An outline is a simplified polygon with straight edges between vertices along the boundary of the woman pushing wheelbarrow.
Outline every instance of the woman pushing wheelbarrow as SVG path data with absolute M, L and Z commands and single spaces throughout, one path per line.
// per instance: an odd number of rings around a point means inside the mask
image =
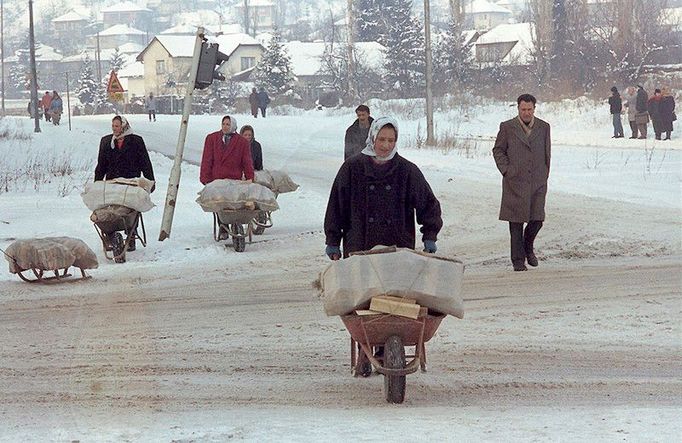
M 437 235 L 442 227 L 441 209 L 438 201 L 419 168 L 397 153 L 398 124 L 394 118 L 382 117 L 372 121 L 366 146 L 361 153 L 346 160 L 338 172 L 332 187 L 325 217 L 326 253 L 331 260 L 339 260 L 380 245 L 394 246 L 415 250 L 415 218 L 421 226 L 423 253 L 432 254 L 436 252 Z M 368 312 L 359 315 L 353 312 L 374 296 L 393 295 L 389 289 L 380 287 L 358 292 L 346 286 L 346 282 L 359 279 L 338 277 L 345 274 L 368 275 L 367 271 L 373 266 L 354 257 L 326 270 L 322 277 L 323 290 L 335 285 L 339 296 L 348 295 L 345 306 L 336 310 L 324 303 L 328 315 L 344 315 L 343 320 L 352 336 L 352 362 L 355 374 L 366 377 L 372 374 L 372 364 L 385 376 L 387 401 L 401 403 L 404 397 L 404 376 L 420 367 L 425 370 L 424 342 L 428 341 L 444 316 L 440 311 L 437 315 L 412 307 L 413 318 Z M 405 366 L 404 346 L 415 346 L 414 360 Z M 405 269 L 393 268 L 390 272 L 399 276 Z M 411 252 L 422 259 L 427 257 Z M 430 300 L 421 305 L 427 307 Z
M 112 120 L 112 133 L 103 137 L 100 142 L 97 166 L 95 170 L 95 183 L 91 184 L 82 195 L 87 206 L 94 211 L 91 218 L 101 239 L 105 253 L 112 251 L 114 260 L 119 263 L 125 262 L 125 253 L 136 249 L 136 239 L 141 240 L 142 245 L 146 247 L 146 237 L 141 213 L 154 207 L 148 195 L 155 189 L 153 168 L 143 138 L 134 134 L 127 119 L 117 114 Z M 127 186 L 136 188 L 128 193 Z M 142 228 L 142 235 L 139 234 L 138 227 Z M 116 190 L 123 185 L 124 191 Z M 114 180 L 120 183 L 113 184 Z M 125 237 L 119 231 L 125 233 Z

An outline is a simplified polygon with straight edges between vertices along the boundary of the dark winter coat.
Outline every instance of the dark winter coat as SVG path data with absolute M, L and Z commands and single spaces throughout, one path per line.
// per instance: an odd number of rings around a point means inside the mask
M 251 150 L 248 141 L 239 134 L 232 133 L 227 144 L 223 143 L 223 131 L 216 131 L 206 136 L 200 169 L 200 181 L 204 185 L 218 179 L 228 179 L 241 180 L 243 175 L 248 180 L 252 180 L 254 176 L 253 162 L 251 158 Z
M 263 169 L 262 150 L 260 143 L 253 138 L 250 145 L 251 151 L 251 158 L 252 156 L 254 170 L 259 171 Z
M 252 91 L 252 92 L 249 96 L 249 101 L 252 115 L 258 114 L 257 113 L 259 102 L 258 97 L 258 93 L 254 91 Z
M 371 125 L 374 119 L 369 116 L 369 126 L 366 128 L 361 128 L 358 119 L 350 126 L 346 129 L 344 144 L 344 160 L 362 151 L 366 145 L 367 136 Z
M 422 239 L 435 241 L 442 226 L 441 211 L 440 205 L 423 175 L 417 166 L 397 154 L 394 158 L 381 165 L 376 164 L 372 158 L 366 155 L 357 155 L 344 162 L 337 174 L 330 193 L 324 224 L 327 245 L 338 246 L 343 242 L 343 257 L 348 257 L 351 252 L 366 250 L 381 244 L 415 249 L 415 212 L 417 222 L 421 225 Z
M 622 100 L 620 95 L 616 91 L 608 100 L 608 102 L 610 106 L 610 113 L 613 114 L 621 114 L 622 110 Z
M 144 142 L 142 137 L 134 134 L 128 135 L 123 138 L 123 144 L 121 148 L 116 147 L 112 149 L 111 144 L 113 133 L 103 137 L 100 142 L 98 160 L 95 172 L 95 181 L 104 180 L 110 180 L 116 178 L 137 178 L 142 174 L 146 178 L 150 180 L 154 180 L 153 168 Z
M 647 110 L 651 119 L 655 131 L 658 135 L 663 131 L 661 123 L 660 104 L 662 97 L 660 96 L 654 96 L 649 99 L 647 106 Z
M 517 117 L 501 123 L 493 150 L 493 154 L 497 167 L 503 176 L 503 189 L 499 219 L 512 222 L 544 221 L 545 217 L 545 201 L 547 190 L 547 183 L 550 167 L 551 149 L 550 126 L 547 122 L 536 118 L 531 133 L 527 136 Z
M 54 113 L 55 112 L 60 112 L 60 114 L 63 110 L 63 103 L 61 97 L 55 97 L 51 102 L 49 110 Z
M 266 108 L 269 103 L 270 103 L 270 99 L 268 95 L 265 91 L 259 91 L 257 95 L 259 108 Z
M 648 95 L 644 89 L 640 87 L 637 92 L 636 103 L 636 109 L 638 113 L 648 112 L 647 111 L 647 107 Z
M 661 122 L 662 130 L 664 132 L 673 131 L 673 116 L 675 108 L 675 102 L 672 96 L 667 95 L 662 98 L 659 106 L 659 110 Z

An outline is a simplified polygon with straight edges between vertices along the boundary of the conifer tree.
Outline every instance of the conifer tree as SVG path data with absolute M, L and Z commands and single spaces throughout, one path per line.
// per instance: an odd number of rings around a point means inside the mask
M 113 53 L 110 59 L 110 63 L 111 69 L 117 72 L 124 66 L 126 61 L 123 55 L 120 51 L 118 47 L 117 47 Z
M 269 92 L 276 94 L 282 94 L 292 89 L 293 77 L 290 58 L 281 42 L 280 32 L 275 28 L 273 36 L 262 56 L 262 58 L 256 67 L 254 73 L 256 86 L 265 88 Z
M 411 15 L 412 0 L 397 0 L 389 7 L 387 6 L 385 12 L 390 18 L 386 19 L 389 24 L 388 33 L 384 44 L 387 49 L 385 67 L 384 84 L 387 91 L 399 96 L 412 96 L 424 87 L 425 79 L 425 46 L 421 23 Z
M 79 81 L 79 86 L 77 95 L 82 104 L 88 104 L 95 105 L 98 97 L 102 94 L 97 90 L 101 89 L 98 81 L 97 81 L 93 72 L 92 62 L 88 54 L 86 53 L 81 70 Z

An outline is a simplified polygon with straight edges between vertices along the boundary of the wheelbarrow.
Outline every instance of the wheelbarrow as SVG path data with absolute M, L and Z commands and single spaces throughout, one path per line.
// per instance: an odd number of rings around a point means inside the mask
M 405 397 L 406 375 L 413 373 L 419 369 L 426 373 L 426 350 L 425 345 L 434 335 L 445 315 L 429 313 L 419 318 L 414 319 L 388 314 L 364 315 L 351 314 L 340 316 L 351 336 L 351 368 L 356 375 L 364 363 L 368 360 L 378 373 L 384 375 L 384 392 L 387 403 L 402 403 Z M 372 348 L 383 346 L 383 356 L 373 355 Z M 414 354 L 406 355 L 405 346 L 414 346 Z
M 228 209 L 224 209 L 213 213 L 213 232 L 215 241 L 225 240 L 231 237 L 233 249 L 237 252 L 245 252 L 246 238 L 251 243 L 254 232 L 254 225 L 261 226 L 254 221 L 263 211 L 252 209 L 240 209 L 236 210 Z M 268 226 L 266 222 L 263 226 L 270 227 L 272 223 Z
M 105 257 L 118 263 L 122 263 L 126 261 L 126 252 L 133 250 L 134 240 L 139 240 L 143 247 L 146 247 L 147 240 L 142 213 L 128 207 L 117 205 L 112 205 L 107 207 L 96 210 L 91 216 L 96 231 L 101 239 Z M 124 239 L 121 231 L 125 233 L 126 238 Z

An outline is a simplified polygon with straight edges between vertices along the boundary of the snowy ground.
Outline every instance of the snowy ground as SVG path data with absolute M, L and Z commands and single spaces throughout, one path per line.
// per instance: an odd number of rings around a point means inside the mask
M 106 260 L 78 192 L 92 176 L 99 137 L 109 131 L 109 116 L 74 118 L 71 133 L 66 126 L 45 126 L 39 135 L 0 140 L 1 163 L 9 169 L 34 158 L 53 158 L 53 169 L 71 161 L 77 168 L 71 176 L 0 182 L 11 191 L 0 194 L 0 248 L 5 248 L 16 238 L 67 235 L 82 238 L 97 252 L 101 263 L 90 281 L 50 286 L 28 285 L 0 266 L 0 441 L 224 441 L 229 439 L 310 441 L 331 440 L 504 440 L 675 441 L 682 431 L 682 365 L 680 324 L 682 300 L 682 141 L 612 140 L 608 113 L 581 100 L 539 107 L 537 115 L 552 123 L 554 145 L 546 223 L 538 240 L 540 267 L 525 273 L 510 273 L 507 226 L 497 220 L 501 181 L 489 151 L 499 123 L 515 110 L 494 102 L 436 114 L 436 130 L 460 135 L 456 149 L 410 149 L 423 134 L 424 121 L 401 119 L 400 152 L 421 167 L 443 205 L 445 225 L 439 239 L 439 254 L 456 256 L 465 261 L 465 320 L 446 319 L 428 346 L 429 373 L 407 376 L 407 402 L 399 406 L 384 403 L 381 376 L 355 380 L 349 371 L 348 335 L 338 318 L 327 318 L 311 282 L 326 265 L 322 221 L 331 180 L 341 163 L 343 130 L 354 119 L 350 110 L 317 111 L 258 119 L 238 115 L 239 124 L 252 124 L 263 147 L 266 168 L 286 169 L 301 186 L 297 192 L 280 196 L 273 227 L 240 254 L 211 239 L 211 217 L 193 203 L 199 188 L 197 165 L 205 134 L 219 128 L 220 116 L 191 116 L 179 197 L 170 239 L 157 241 L 179 121 L 178 116 L 162 116 L 151 124 L 142 116 L 131 116 L 133 127 L 148 143 L 157 176 L 156 207 L 145 215 L 149 246 L 128 254 L 128 263 L 116 265 Z M 32 125 L 26 118 L 0 122 L 10 134 L 30 133 Z M 372 104 L 374 116 L 391 109 L 388 104 Z

